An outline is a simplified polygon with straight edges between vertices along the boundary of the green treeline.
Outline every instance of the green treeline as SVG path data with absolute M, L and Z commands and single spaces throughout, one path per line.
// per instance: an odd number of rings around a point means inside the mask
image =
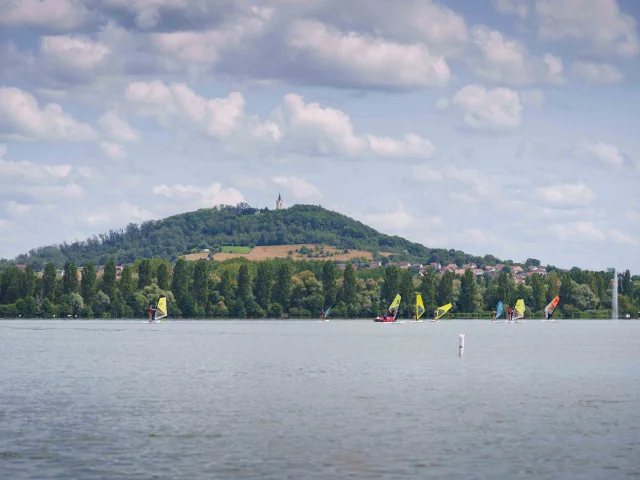
M 75 263 L 67 261 L 62 275 L 57 275 L 54 263 L 47 264 L 40 278 L 29 265 L 22 270 L 14 266 L 5 267 L 0 273 L 0 317 L 11 318 L 57 317 L 102 318 L 124 318 L 145 317 L 148 304 L 155 304 L 161 294 L 167 297 L 170 318 L 303 318 L 318 317 L 322 309 L 333 305 L 330 316 L 340 318 L 372 318 L 384 312 L 396 294 L 400 293 L 403 299 L 399 313 L 401 318 L 411 318 L 416 294 L 421 292 L 428 316 L 438 306 L 451 302 L 455 305 L 449 314 L 455 317 L 488 317 L 499 300 L 508 306 L 523 298 L 527 307 L 526 317 L 541 317 L 544 306 L 558 294 L 562 299 L 556 315 L 561 318 L 605 318 L 610 317 L 612 273 L 585 271 L 576 268 L 566 272 L 551 271 L 548 276 L 532 275 L 522 284 L 515 284 L 511 275 L 502 272 L 493 278 L 486 274 L 475 278 L 469 269 L 461 276 L 448 271 L 442 277 L 429 268 L 423 277 L 406 268 L 391 267 L 357 270 L 349 263 L 342 271 L 331 261 L 297 261 L 282 259 L 253 262 L 241 258 L 219 262 L 201 260 L 192 263 L 179 258 L 173 267 L 166 259 L 140 259 L 118 271 L 115 262 L 108 260 L 99 279 L 96 266 L 91 261 L 82 267 L 79 281 Z M 619 313 L 635 315 L 640 305 L 640 287 L 627 271 L 619 276 Z

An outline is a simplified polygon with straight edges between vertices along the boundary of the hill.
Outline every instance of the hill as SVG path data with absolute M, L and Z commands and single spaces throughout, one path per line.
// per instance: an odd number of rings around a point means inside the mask
M 109 259 L 119 263 L 132 263 L 138 258 L 160 257 L 175 261 L 179 256 L 201 252 L 207 248 L 214 254 L 221 254 L 223 246 L 249 247 L 268 246 L 323 245 L 337 249 L 367 252 L 375 259 L 392 256 L 394 261 L 450 264 L 475 263 L 479 266 L 501 262 L 494 256 L 477 257 L 455 250 L 433 249 L 397 236 L 385 235 L 362 223 L 339 213 L 311 205 L 296 205 L 284 210 L 254 209 L 245 204 L 234 206 L 222 206 L 185 213 L 154 221 L 148 221 L 139 225 L 131 223 L 123 229 L 115 230 L 89 238 L 85 241 L 40 247 L 18 256 L 11 261 L 3 260 L 9 264 L 27 264 L 40 271 L 48 261 L 61 268 L 68 259 L 80 266 L 88 262 L 103 266 Z

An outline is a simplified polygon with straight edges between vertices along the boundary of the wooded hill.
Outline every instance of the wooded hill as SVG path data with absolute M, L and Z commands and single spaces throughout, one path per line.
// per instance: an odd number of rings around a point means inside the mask
M 173 262 L 181 255 L 198 252 L 208 248 L 212 252 L 220 251 L 223 246 L 256 246 L 310 244 L 327 245 L 343 249 L 356 249 L 372 252 L 374 259 L 382 258 L 380 252 L 393 252 L 392 260 L 426 264 L 436 262 L 444 265 L 454 263 L 460 265 L 474 263 L 479 267 L 501 263 L 510 265 L 514 262 L 500 260 L 492 255 L 481 257 L 470 255 L 458 250 L 426 247 L 397 236 L 385 235 L 362 223 L 339 213 L 311 205 L 296 205 L 284 210 L 255 209 L 246 204 L 234 206 L 220 206 L 172 216 L 161 220 L 144 222 L 140 225 L 131 223 L 123 229 L 113 230 L 78 242 L 47 246 L 34 249 L 11 260 L 0 260 L 0 266 L 23 264 L 32 266 L 35 271 L 42 271 L 46 263 L 52 263 L 59 269 L 69 260 L 80 266 L 90 262 L 104 266 L 110 259 L 117 264 L 129 264 L 140 258 L 163 258 Z

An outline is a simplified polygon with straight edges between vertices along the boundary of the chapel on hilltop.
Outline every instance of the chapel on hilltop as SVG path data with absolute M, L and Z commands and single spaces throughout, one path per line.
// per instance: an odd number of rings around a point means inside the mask
M 284 204 L 280 194 L 279 192 L 278 198 L 276 202 L 276 210 L 279 210 L 284 209 Z

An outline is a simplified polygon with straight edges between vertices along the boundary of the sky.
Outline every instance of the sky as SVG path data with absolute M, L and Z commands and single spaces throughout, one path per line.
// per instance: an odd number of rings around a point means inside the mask
M 561 267 L 640 269 L 640 195 L 640 137 L 637 133 L 640 99 L 639 34 L 640 2 L 633 0 L 215 0 L 0 0 L 0 258 L 10 258 L 39 246 L 78 240 L 127 225 L 221 204 L 247 203 L 273 209 L 279 192 L 287 206 L 298 203 L 319 205 L 355 218 L 386 234 L 399 235 L 432 248 L 450 248 L 522 262 L 531 257 Z

